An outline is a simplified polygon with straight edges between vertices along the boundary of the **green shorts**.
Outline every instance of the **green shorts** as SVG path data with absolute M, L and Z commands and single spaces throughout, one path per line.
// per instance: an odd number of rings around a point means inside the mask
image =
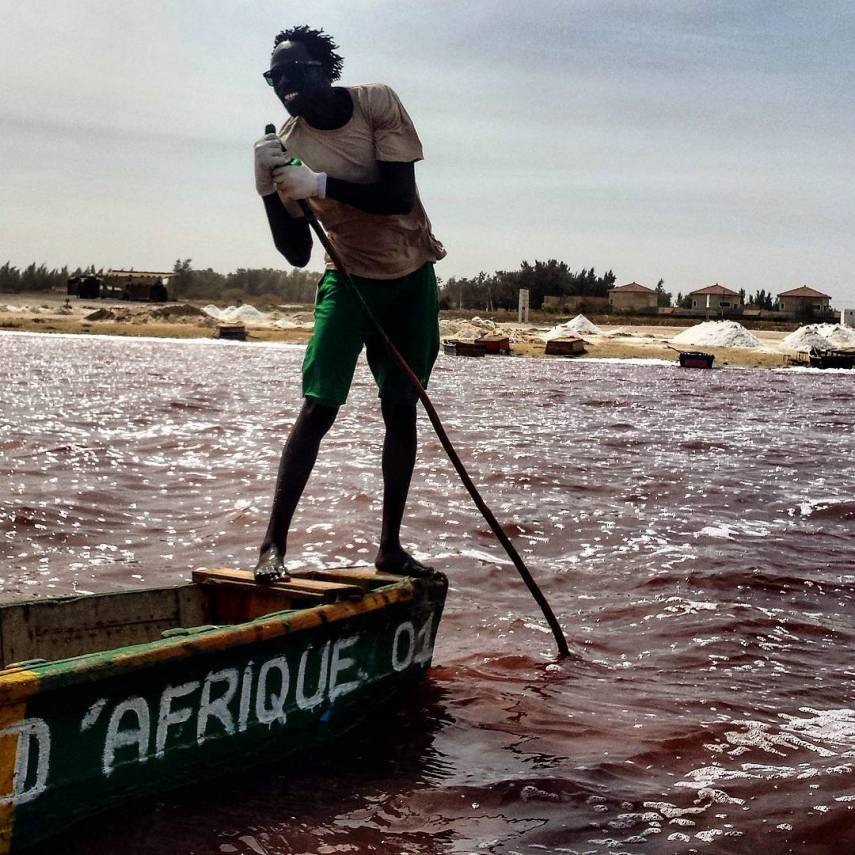
M 357 360 L 364 344 L 368 363 L 379 389 L 381 399 L 411 403 L 417 401 L 417 395 L 407 377 L 387 352 L 384 342 L 374 331 L 356 297 L 338 271 L 328 269 L 318 287 L 314 312 L 315 326 L 302 366 L 302 394 L 329 406 L 338 407 L 345 403 L 351 384 Z M 353 276 L 352 279 L 384 330 L 421 382 L 426 387 L 439 349 L 438 296 L 433 263 L 428 262 L 416 271 L 399 278 L 384 280 Z

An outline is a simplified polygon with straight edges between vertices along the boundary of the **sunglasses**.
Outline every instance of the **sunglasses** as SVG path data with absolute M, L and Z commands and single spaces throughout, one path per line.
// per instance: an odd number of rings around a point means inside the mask
M 273 86 L 279 84 L 281 80 L 285 79 L 293 83 L 299 84 L 304 81 L 308 73 L 308 68 L 313 67 L 319 67 L 323 64 L 319 61 L 307 60 L 309 61 L 293 61 L 280 64 L 264 72 L 263 76 L 269 86 Z

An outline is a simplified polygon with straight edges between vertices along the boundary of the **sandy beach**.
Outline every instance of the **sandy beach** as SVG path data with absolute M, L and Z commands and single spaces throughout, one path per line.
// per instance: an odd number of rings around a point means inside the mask
M 222 320 L 238 320 L 246 325 L 249 341 L 277 341 L 299 343 L 309 341 L 313 327 L 311 306 L 280 306 L 260 310 L 248 303 L 228 310 L 198 301 L 161 304 L 125 301 L 66 299 L 63 294 L 0 294 L 0 330 L 177 338 L 209 338 L 214 336 L 219 320 L 215 313 L 226 313 Z M 578 358 L 656 359 L 672 361 L 676 358 L 675 347 L 690 350 L 699 348 L 674 342 L 674 338 L 701 321 L 681 326 L 620 324 L 616 319 L 615 323 L 598 325 L 597 332 L 582 332 L 586 353 Z M 556 358 L 545 354 L 546 338 L 559 320 L 533 323 L 496 322 L 476 316 L 468 319 L 446 317 L 441 313 L 440 323 L 442 339 L 457 338 L 469 341 L 489 331 L 508 336 L 513 356 Z M 716 355 L 716 366 L 783 367 L 797 349 L 784 343 L 787 331 L 748 328 L 758 343 L 748 347 L 704 345 L 701 349 Z

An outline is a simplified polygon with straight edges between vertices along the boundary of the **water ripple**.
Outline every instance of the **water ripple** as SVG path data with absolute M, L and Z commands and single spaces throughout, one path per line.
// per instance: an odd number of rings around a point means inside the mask
M 855 379 L 852 374 L 729 370 L 689 373 L 667 364 L 441 357 L 430 390 L 450 433 L 487 500 L 543 585 L 579 656 L 556 664 L 549 631 L 422 419 L 419 457 L 404 534 L 405 542 L 449 574 L 452 585 L 431 680 L 374 734 L 327 760 L 269 770 L 240 786 L 176 795 L 143 812 L 132 809 L 68 841 L 68 852 L 114 851 L 119 840 L 129 852 L 291 853 L 296 852 L 620 852 L 644 843 L 647 851 L 855 851 L 855 701 L 851 652 L 855 634 L 855 504 Z M 177 582 L 203 564 L 250 566 L 262 536 L 281 445 L 299 410 L 300 347 L 0 334 L 0 546 L 2 591 L 6 599 Z M 362 363 L 350 400 L 325 442 L 289 542 L 292 564 L 368 563 L 379 529 L 382 425 L 370 376 Z

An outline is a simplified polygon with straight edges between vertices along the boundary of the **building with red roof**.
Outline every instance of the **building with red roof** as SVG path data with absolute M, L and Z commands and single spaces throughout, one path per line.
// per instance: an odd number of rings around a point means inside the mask
M 779 310 L 799 315 L 804 315 L 810 313 L 824 314 L 830 312 L 830 296 L 808 286 L 804 286 L 778 293 Z
M 742 308 L 742 300 L 739 293 L 719 284 L 712 285 L 690 292 L 693 310 L 704 310 L 717 311 L 738 309 Z
M 658 296 L 655 290 L 642 285 L 636 282 L 632 282 L 627 284 L 611 288 L 608 292 L 609 306 L 614 312 L 631 312 L 640 311 L 645 312 L 656 311 L 658 306 Z

